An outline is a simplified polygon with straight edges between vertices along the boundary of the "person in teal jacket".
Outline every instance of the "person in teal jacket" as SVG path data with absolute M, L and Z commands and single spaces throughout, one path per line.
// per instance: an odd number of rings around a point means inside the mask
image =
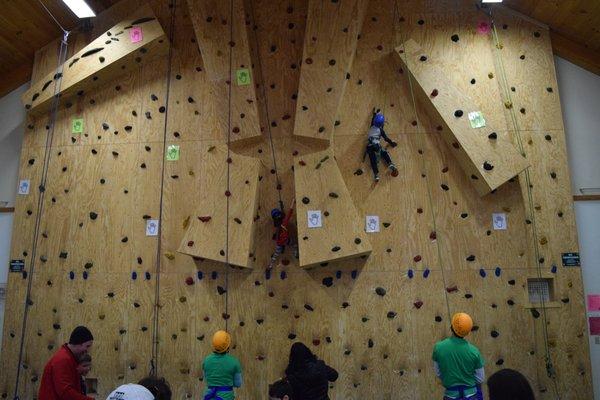
M 212 340 L 213 352 L 204 359 L 202 366 L 204 378 L 207 387 L 204 393 L 203 400 L 231 400 L 235 399 L 234 388 L 239 388 L 242 384 L 242 369 L 239 360 L 228 353 L 231 343 L 231 338 L 230 334 L 224 331 L 217 331 L 214 335 Z

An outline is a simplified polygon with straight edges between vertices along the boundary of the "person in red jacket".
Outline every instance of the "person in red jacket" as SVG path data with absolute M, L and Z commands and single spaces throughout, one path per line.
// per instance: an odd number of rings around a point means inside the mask
M 78 326 L 72 332 L 70 336 L 69 343 L 63 345 L 52 357 L 46 364 L 42 377 L 38 396 L 38 400 L 92 400 L 94 399 L 83 394 L 80 382 L 80 376 L 77 370 L 78 360 L 85 354 L 87 354 L 93 343 L 93 336 L 89 329 L 83 326 Z
M 291 243 L 291 240 L 289 230 L 289 223 L 292 216 L 295 203 L 294 199 L 291 206 L 287 214 L 284 219 L 282 209 L 272 209 L 271 215 L 277 230 L 273 239 L 276 241 L 276 249 L 272 256 L 269 264 L 267 268 L 269 270 L 273 268 L 279 257 L 285 250 L 285 246 Z

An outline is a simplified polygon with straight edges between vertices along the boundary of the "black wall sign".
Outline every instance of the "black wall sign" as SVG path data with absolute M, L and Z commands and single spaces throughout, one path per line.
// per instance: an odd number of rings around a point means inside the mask
M 579 253 L 562 253 L 562 263 L 564 267 L 580 267 L 580 260 Z
M 9 271 L 12 272 L 23 272 L 25 267 L 25 260 L 19 259 L 21 260 L 11 260 L 10 262 Z

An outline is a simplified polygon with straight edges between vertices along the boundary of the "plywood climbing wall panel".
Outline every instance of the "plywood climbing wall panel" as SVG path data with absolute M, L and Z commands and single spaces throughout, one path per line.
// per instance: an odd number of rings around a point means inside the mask
M 229 110 L 229 142 L 241 146 L 250 141 L 258 141 L 261 137 L 257 97 L 253 71 L 255 62 L 252 58 L 249 39 L 248 27 L 244 0 L 213 1 L 188 0 L 187 3 L 208 80 L 226 82 L 231 102 L 224 107 Z
M 209 57 L 195 31 L 191 4 L 154 0 L 150 5 L 172 44 L 169 55 L 75 98 L 71 107 L 59 110 L 50 147 L 46 148 L 51 118 L 28 116 L 19 176 L 32 181 L 30 194 L 18 198 L 11 258 L 26 260 L 27 274 L 10 274 L 0 373 L 0 395 L 11 398 L 20 371 L 17 395 L 34 399 L 44 363 L 76 323 L 88 324 L 96 336 L 91 377 L 98 378 L 100 399 L 120 383 L 132 382 L 153 370 L 171 383 L 175 398 L 198 398 L 204 387 L 200 361 L 211 352 L 210 337 L 219 328 L 233 333 L 233 353 L 243 364 L 245 386 L 236 392 L 239 398 L 264 398 L 269 383 L 283 376 L 292 342 L 302 341 L 341 374 L 330 390 L 330 399 L 372 399 L 375 387 L 380 398 L 421 399 L 441 398 L 442 390 L 431 369 L 432 344 L 449 334 L 449 319 L 456 310 L 472 313 L 477 328 L 469 339 L 483 351 L 488 373 L 504 367 L 517 368 L 529 378 L 539 399 L 592 397 L 580 269 L 562 267 L 560 253 L 577 250 L 562 126 L 554 74 L 547 31 L 509 15 L 493 15 L 502 46 L 496 46 L 489 16 L 476 10 L 469 1 L 375 0 L 365 10 L 353 58 L 343 73 L 343 94 L 333 89 L 317 98 L 317 108 L 339 95 L 337 108 L 328 123 L 333 129 L 329 159 L 314 169 L 321 159 L 314 142 L 293 137 L 296 118 L 303 118 L 300 106 L 301 83 L 309 76 L 304 47 L 328 44 L 306 33 L 314 3 L 306 0 L 245 0 L 242 7 L 227 1 L 223 75 L 215 81 L 208 72 Z M 416 84 L 393 50 L 412 37 L 431 58 L 444 60 L 444 77 L 477 104 L 500 141 L 513 144 L 526 155 L 532 166 L 482 198 L 438 130 L 442 120 L 411 96 Z M 233 169 L 239 156 L 260 164 L 254 220 L 254 268 L 235 269 L 220 262 L 178 253 L 202 195 L 214 193 L 226 204 L 225 187 L 216 190 L 205 182 L 215 168 L 205 157 L 210 147 L 224 149 L 229 140 Z M 293 244 L 287 247 L 272 271 L 264 271 L 275 247 L 271 208 L 288 206 L 303 187 L 316 191 L 306 206 L 299 194 L 291 231 L 303 230 L 307 209 L 318 200 L 327 206 L 347 198 L 354 206 L 356 216 L 347 220 L 371 244 L 370 256 L 318 263 L 314 269 L 301 268 Z M 400 173 L 394 178 L 380 161 L 381 180 L 374 184 L 368 161 L 363 159 L 368 126 L 374 106 L 386 114 L 386 131 L 397 146 L 387 148 Z M 124 0 L 96 18 L 92 32 L 71 37 L 68 58 L 144 4 L 142 0 Z M 537 275 L 553 278 L 555 298 L 550 307 L 527 308 L 526 279 Z M 38 52 L 34 73 L 41 79 L 56 68 L 57 43 Z M 257 140 L 236 142 L 233 128 L 249 121 Z M 249 64 L 252 85 L 237 85 L 236 71 Z M 351 36 L 331 23 L 331 43 L 345 43 Z M 364 233 L 366 216 L 379 216 L 380 232 Z M 319 173 L 335 162 L 340 179 L 319 180 Z M 493 229 L 493 213 L 506 214 L 507 230 Z M 146 236 L 146 222 L 160 218 L 158 236 Z M 318 174 L 310 183 L 294 184 L 295 174 L 308 177 L 308 167 Z M 228 173 L 232 198 L 244 185 Z M 80 117 L 85 122 L 82 134 L 72 134 L 72 121 Z M 547 378 L 545 356 L 549 355 L 557 375 Z M 39 190 L 46 159 L 49 163 L 44 193 Z M 166 158 L 170 146 L 179 146 L 178 158 Z M 341 181 L 347 193 L 324 188 Z M 21 332 L 27 297 L 30 302 L 25 330 Z M 321 242 L 343 237 L 337 229 Z M 343 1 L 322 7 L 345 7 Z M 330 211 L 323 229 L 335 214 Z
M 193 199 L 197 206 L 189 222 L 189 227 L 179 247 L 180 252 L 196 257 L 219 261 L 242 267 L 251 267 L 253 262 L 255 227 L 254 223 L 258 204 L 258 187 L 261 165 L 259 160 L 230 153 L 224 145 L 210 146 L 206 151 L 201 178 L 201 187 L 205 188 L 199 199 Z
M 320 263 L 368 255 L 371 251 L 371 247 L 361 223 L 361 219 L 352 201 L 332 151 L 324 151 L 297 157 L 295 158 L 294 173 L 296 192 L 296 201 L 298 216 L 298 244 L 300 255 L 300 266 L 305 267 L 313 266 Z
M 419 89 L 417 93 L 420 98 L 429 100 L 445 124 L 442 128 L 443 136 L 450 146 L 456 149 L 456 156 L 465 172 L 472 180 L 480 195 L 484 195 L 495 189 L 503 183 L 512 178 L 528 166 L 527 162 L 510 142 L 499 140 L 497 135 L 489 137 L 494 131 L 493 127 L 486 125 L 484 131 L 476 131 L 474 135 L 470 120 L 470 113 L 479 111 L 479 107 L 456 88 L 443 79 L 443 69 L 439 68 L 440 62 L 432 61 L 423 51 L 420 45 L 413 40 L 409 40 L 396 49 L 399 59 L 403 65 L 410 73 Z
M 328 144 L 332 137 L 339 106 L 349 75 L 368 1 L 356 0 L 345 2 L 325 2 L 318 0 L 311 0 L 308 4 L 308 8 L 302 65 L 295 119 L 294 135 L 314 141 L 320 141 Z
M 71 99 L 121 76 L 141 64 L 165 55 L 168 48 L 167 40 L 162 27 L 149 7 L 142 7 L 127 19 L 114 26 L 70 58 L 62 65 L 43 79 L 33 84 L 31 88 L 22 95 L 22 101 L 26 108 L 37 114 L 48 111 L 51 107 L 54 96 L 60 94 L 64 105 L 68 107 L 72 104 Z

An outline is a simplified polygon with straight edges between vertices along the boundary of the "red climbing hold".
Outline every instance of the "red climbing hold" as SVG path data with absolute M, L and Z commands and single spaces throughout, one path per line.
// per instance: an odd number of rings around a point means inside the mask
M 456 286 L 448 287 L 447 286 L 446 290 L 448 293 L 452 293 L 458 291 L 458 287 L 455 285 Z
M 289 265 L 290 261 L 287 259 L 283 259 L 281 262 L 281 264 L 285 266 Z
M 393 177 L 397 177 L 399 174 L 399 173 L 398 169 L 393 169 L 391 173 L 392 178 Z
M 435 231 L 432 231 L 430 234 L 429 238 L 433 241 L 436 240 L 437 236 Z
M 422 260 L 422 257 L 419 255 L 417 255 L 413 258 L 414 262 L 418 262 Z
M 433 89 L 433 90 L 430 95 L 432 96 L 430 97 L 436 97 L 439 93 L 437 89 Z
M 304 166 L 306 165 L 306 162 L 302 160 L 300 160 L 299 163 L 299 165 Z
M 423 302 L 419 300 L 420 301 L 418 301 L 414 303 L 413 303 L 415 307 L 415 308 L 419 309 L 423 306 Z
M 228 197 L 231 195 L 231 192 L 228 190 L 225 191 L 225 196 Z
M 194 241 L 191 241 L 191 240 L 187 242 L 187 246 L 190 247 L 192 247 L 194 245 Z
M 207 222 L 211 220 L 211 216 L 199 216 L 198 219 L 202 222 Z
M 318 339 L 313 339 L 312 343 L 314 346 L 318 346 L 320 344 L 320 340 Z
M 185 283 L 188 285 L 193 285 L 194 283 L 194 279 L 192 277 L 188 277 L 185 279 Z
M 227 158 L 227 163 L 231 164 L 232 162 L 232 158 L 230 157 Z

